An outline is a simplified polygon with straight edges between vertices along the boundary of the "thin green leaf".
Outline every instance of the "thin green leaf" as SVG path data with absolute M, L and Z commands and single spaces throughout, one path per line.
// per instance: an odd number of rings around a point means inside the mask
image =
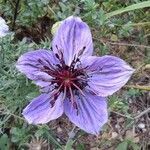
M 118 10 L 116 10 L 106 14 L 106 17 L 107 19 L 114 16 L 125 12 L 132 11 L 138 9 L 149 7 L 150 7 L 150 1 L 143 1 L 145 2 L 140 2 L 136 4 L 131 5 L 124 8 L 122 8 Z

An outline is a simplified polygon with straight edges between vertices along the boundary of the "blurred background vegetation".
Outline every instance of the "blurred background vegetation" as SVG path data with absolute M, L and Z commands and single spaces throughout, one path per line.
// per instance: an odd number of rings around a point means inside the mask
M 62 149 L 69 150 L 73 149 L 78 150 L 150 150 L 150 144 L 150 89 L 150 48 L 149 44 L 150 40 L 150 1 L 138 0 L 41 0 L 0 0 L 0 14 L 7 22 L 12 33 L 0 39 L 0 150 L 24 150 L 28 149 L 33 150 L 49 150 L 53 149 L 60 150 Z M 15 64 L 19 56 L 27 51 L 42 48 L 50 49 L 51 45 L 52 35 L 51 31 L 53 26 L 56 22 L 61 21 L 71 15 L 80 16 L 90 27 L 92 32 L 95 51 L 93 52 L 97 55 L 111 54 L 122 58 L 132 65 L 136 70 L 136 71 L 129 83 L 120 91 L 114 95 L 108 98 L 110 116 L 109 121 L 98 137 L 87 134 L 77 128 L 73 128 L 73 125 L 69 122 L 65 116 L 42 126 L 33 126 L 27 124 L 21 114 L 22 110 L 29 102 L 31 100 L 39 94 L 39 89 L 35 85 L 16 70 Z

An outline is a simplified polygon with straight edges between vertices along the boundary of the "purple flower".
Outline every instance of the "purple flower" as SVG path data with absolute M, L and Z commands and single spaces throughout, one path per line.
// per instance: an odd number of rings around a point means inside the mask
M 7 25 L 5 20 L 1 17 L 0 18 L 0 38 L 5 36 L 9 33 L 9 29 L 8 25 Z
M 53 40 L 52 45 L 52 51 L 42 49 L 26 53 L 20 57 L 17 63 L 17 68 L 42 89 L 42 94 L 34 99 L 23 111 L 23 115 L 30 124 L 43 124 L 48 122 L 59 117 L 64 113 L 67 115 L 71 122 L 85 131 L 92 134 L 98 134 L 103 125 L 107 122 L 108 118 L 107 105 L 106 97 L 112 94 L 117 91 L 126 84 L 132 74 L 134 70 L 121 59 L 114 56 L 108 56 L 108 55 L 100 57 L 95 56 L 91 56 L 93 52 L 93 45 L 91 33 L 89 28 L 87 24 L 83 22 L 80 18 L 71 16 L 63 21 L 56 34 Z

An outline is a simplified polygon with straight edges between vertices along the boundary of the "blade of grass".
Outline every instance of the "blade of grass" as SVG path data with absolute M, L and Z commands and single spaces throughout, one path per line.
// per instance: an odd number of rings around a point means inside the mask
M 61 145 L 57 140 L 55 136 L 52 132 L 48 126 L 44 126 L 48 129 L 45 129 L 45 132 L 49 140 L 53 143 L 58 147 L 61 149 L 62 149 L 62 146 Z
M 136 4 L 131 5 L 124 8 L 122 8 L 118 10 L 116 10 L 106 14 L 106 17 L 107 19 L 114 16 L 125 12 L 132 11 L 138 9 L 149 7 L 150 7 L 150 1 L 143 1 L 145 2 L 140 2 Z
M 65 150 L 71 150 L 73 145 L 75 141 L 76 140 L 69 139 L 71 140 L 67 141 L 67 143 L 65 147 Z
M 72 145 L 74 144 L 75 140 L 73 140 L 73 138 L 75 135 L 74 131 L 76 127 L 77 126 L 74 126 L 69 134 L 69 137 L 65 147 L 65 150 L 68 150 L 72 149 Z
M 150 91 L 150 86 L 146 86 L 134 85 L 125 85 L 125 88 L 133 88 L 137 89 L 142 90 Z
M 149 26 L 150 24 L 150 22 L 140 22 L 138 23 L 133 23 L 125 25 L 126 26 Z

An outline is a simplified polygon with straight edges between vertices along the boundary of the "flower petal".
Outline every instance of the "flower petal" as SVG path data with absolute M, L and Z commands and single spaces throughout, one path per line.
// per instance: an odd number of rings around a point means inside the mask
M 23 110 L 23 113 L 22 113 L 25 118 L 28 122 L 30 124 L 43 124 L 48 122 L 54 119 L 56 119 L 62 115 L 63 114 L 63 110 L 62 97 L 63 94 L 60 94 L 56 100 L 53 106 L 52 105 L 51 103 L 52 99 L 50 97 L 52 96 L 49 94 L 42 94 L 36 98 L 34 98 L 32 102 Z
M 94 134 L 98 134 L 102 127 L 107 121 L 108 119 L 107 106 L 106 99 L 98 96 L 93 95 L 89 93 L 85 92 L 85 96 L 81 95 L 78 97 L 79 96 L 75 96 L 76 104 L 77 102 L 77 108 L 79 109 L 75 109 L 71 104 L 69 100 L 67 98 L 65 101 L 64 109 L 66 114 L 69 118 L 71 122 L 72 122 L 77 126 L 88 133 Z
M 89 76 L 88 80 L 88 85 L 86 88 L 98 95 L 104 97 L 111 95 L 115 92 L 119 90 L 121 87 L 125 85 L 131 76 L 134 71 L 126 62 L 121 59 L 114 56 L 107 56 L 107 55 L 102 57 L 90 56 L 85 59 L 82 60 L 82 67 L 86 67 L 87 73 L 88 77 Z
M 8 33 L 9 29 L 9 28 L 5 21 L 1 16 L 0 18 L 0 37 L 2 37 L 8 34 L 9 32 Z
M 20 72 L 24 73 L 28 78 L 35 81 L 38 86 L 44 87 L 50 85 L 50 81 L 52 77 L 47 73 L 44 71 L 46 66 L 46 68 L 54 69 L 52 68 L 57 64 L 59 64 L 58 59 L 57 59 L 52 51 L 42 50 L 38 50 L 34 51 L 28 52 L 22 55 L 19 59 L 16 65 L 16 66 Z
M 54 52 L 60 55 L 63 54 L 63 58 L 65 62 L 66 65 L 70 66 L 71 63 L 75 57 L 76 57 L 80 58 L 81 56 L 84 57 L 92 55 L 93 49 L 93 45 L 91 33 L 89 28 L 87 24 L 80 19 L 79 17 L 75 17 L 71 16 L 72 17 L 69 17 L 62 22 L 53 40 L 52 47 Z

